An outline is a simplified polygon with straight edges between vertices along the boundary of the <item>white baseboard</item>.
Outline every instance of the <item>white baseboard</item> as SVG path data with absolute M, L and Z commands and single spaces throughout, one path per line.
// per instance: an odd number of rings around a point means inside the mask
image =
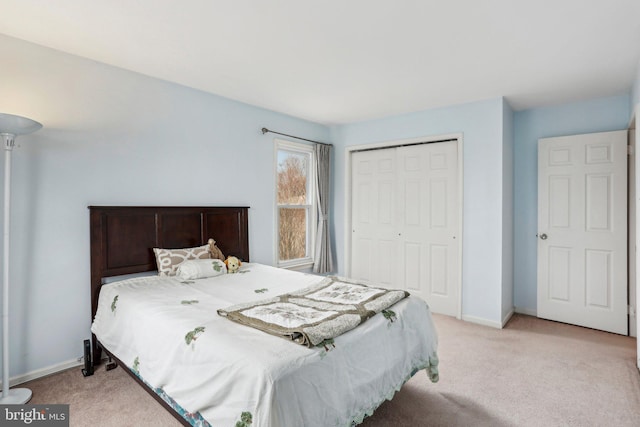
M 501 328 L 503 328 L 514 314 L 514 309 L 512 308 L 504 317 L 502 320 L 502 323 Z
M 535 317 L 537 317 L 537 310 L 519 307 L 515 307 L 515 313 L 527 315 Z
M 502 329 L 502 324 L 499 322 L 494 321 L 483 318 L 467 315 L 463 315 L 462 320 L 469 322 L 498 329 Z
M 72 368 L 84 365 L 81 357 L 80 360 L 74 359 L 54 365 L 53 365 L 10 378 L 10 388 L 20 384 L 36 379 L 50 375 L 59 372 Z M 2 388 L 2 383 L 0 380 L 0 388 Z

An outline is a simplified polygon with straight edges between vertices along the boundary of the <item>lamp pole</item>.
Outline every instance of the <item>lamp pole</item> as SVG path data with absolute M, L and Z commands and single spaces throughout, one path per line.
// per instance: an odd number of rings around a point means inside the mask
M 9 347 L 9 276 L 10 232 L 11 172 L 11 157 L 17 135 L 34 132 L 43 126 L 39 123 L 23 117 L 0 113 L 0 136 L 4 142 L 5 159 L 4 180 L 3 255 L 3 289 L 2 296 L 3 300 L 2 309 L 3 338 L 2 343 L 2 395 L 0 399 L 0 404 L 25 404 L 31 399 L 32 391 L 26 388 L 18 388 L 10 389 L 10 383 L 9 360 L 10 356 Z
M 7 133 L 0 133 L 4 143 L 5 156 L 4 169 L 4 213 L 3 220 L 4 224 L 3 231 L 3 308 L 2 316 L 3 330 L 3 360 L 2 369 L 3 373 L 2 380 L 2 396 L 0 399 L 0 404 L 24 404 L 30 400 L 32 394 L 31 390 L 24 388 L 10 389 L 9 366 L 9 255 L 10 233 L 10 202 L 11 196 L 10 191 L 11 187 L 10 183 L 11 175 L 11 156 L 15 141 L 15 135 Z

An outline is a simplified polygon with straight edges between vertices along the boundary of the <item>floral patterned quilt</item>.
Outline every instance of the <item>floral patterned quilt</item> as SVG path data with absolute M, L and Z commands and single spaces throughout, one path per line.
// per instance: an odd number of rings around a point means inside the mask
M 290 338 L 294 342 L 310 347 L 330 343 L 338 336 L 350 330 L 408 296 L 408 292 L 401 290 L 390 290 L 368 286 L 342 278 L 328 277 L 318 284 L 302 290 L 255 302 L 240 304 L 218 310 L 218 314 L 236 322 L 255 328 L 274 335 Z

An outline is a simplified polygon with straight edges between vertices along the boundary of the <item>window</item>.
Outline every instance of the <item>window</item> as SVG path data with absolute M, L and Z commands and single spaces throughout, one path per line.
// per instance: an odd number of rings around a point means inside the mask
M 277 260 L 278 266 L 285 267 L 301 266 L 313 263 L 313 250 L 315 246 L 315 228 L 317 207 L 315 193 L 315 164 L 313 146 L 288 141 L 276 140 L 276 178 Z

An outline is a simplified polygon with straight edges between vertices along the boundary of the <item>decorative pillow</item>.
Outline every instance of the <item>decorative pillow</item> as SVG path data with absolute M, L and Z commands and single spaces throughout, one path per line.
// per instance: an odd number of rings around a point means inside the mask
M 210 238 L 211 239 L 208 239 L 209 250 L 212 258 L 221 260 L 225 260 L 225 257 L 221 250 L 217 247 L 216 242 L 214 239 Z
M 193 259 L 211 259 L 211 255 L 209 249 L 209 245 L 204 245 L 198 247 L 178 249 L 169 249 L 153 248 L 156 258 L 158 273 L 161 276 L 175 276 L 178 265 L 185 261 Z
M 224 262 L 218 259 L 196 259 L 194 260 L 189 260 L 182 263 L 178 266 L 176 275 L 182 279 L 188 280 L 212 277 L 228 273 Z

